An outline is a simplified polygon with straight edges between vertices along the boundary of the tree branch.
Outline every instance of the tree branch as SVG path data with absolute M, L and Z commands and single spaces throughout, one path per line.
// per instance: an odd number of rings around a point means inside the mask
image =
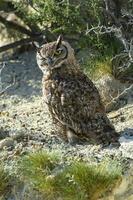
M 43 38 L 40 36 L 37 37 L 35 37 L 22 39 L 18 41 L 16 41 L 14 42 L 0 47 L 0 52 L 2 52 L 12 48 L 15 48 L 19 46 L 27 44 L 34 41 L 39 41 L 39 39 Z
M 119 94 L 114 98 L 107 104 L 105 109 L 106 109 L 107 112 L 111 111 L 119 101 L 120 99 L 125 97 L 126 95 L 130 94 L 133 90 L 133 84 L 131 84 L 128 88 L 124 89 L 124 91 Z
M 0 22 L 2 23 L 7 27 L 9 27 L 18 31 L 31 37 L 35 36 L 35 33 L 33 33 L 29 30 L 22 26 L 14 22 L 10 21 L 7 20 L 7 19 L 0 15 Z

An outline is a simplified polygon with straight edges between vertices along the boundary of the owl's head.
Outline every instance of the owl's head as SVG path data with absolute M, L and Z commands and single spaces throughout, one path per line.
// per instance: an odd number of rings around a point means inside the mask
M 52 70 L 56 68 L 62 67 L 63 66 L 62 64 L 67 62 L 73 60 L 74 56 L 74 52 L 72 48 L 71 47 L 68 42 L 63 41 L 63 40 L 62 36 L 59 36 L 57 40 L 57 41 L 44 44 L 42 46 L 38 47 L 37 48 L 37 63 L 40 69 L 44 72 L 47 70 Z

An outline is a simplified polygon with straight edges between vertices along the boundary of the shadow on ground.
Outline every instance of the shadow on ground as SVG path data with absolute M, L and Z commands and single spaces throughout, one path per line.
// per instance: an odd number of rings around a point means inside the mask
M 10 96 L 16 95 L 17 96 L 20 98 L 31 98 L 31 96 L 36 96 L 41 95 L 41 83 L 42 75 L 41 71 L 38 67 L 36 61 L 36 57 L 35 52 L 31 51 L 32 52 L 26 52 L 16 57 L 11 56 L 13 57 L 7 59 L 3 59 L 1 63 L 5 61 L 6 65 L 2 71 L 1 77 L 2 87 L 3 89 L 7 86 L 11 84 L 13 81 L 13 77 L 15 77 L 15 84 L 6 91 L 6 94 Z

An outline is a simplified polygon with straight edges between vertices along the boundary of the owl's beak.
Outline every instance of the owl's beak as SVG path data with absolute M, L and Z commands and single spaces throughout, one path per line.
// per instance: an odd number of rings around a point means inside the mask
M 52 58 L 50 57 L 49 56 L 46 60 L 46 63 L 49 64 L 47 65 L 51 67 L 54 62 Z

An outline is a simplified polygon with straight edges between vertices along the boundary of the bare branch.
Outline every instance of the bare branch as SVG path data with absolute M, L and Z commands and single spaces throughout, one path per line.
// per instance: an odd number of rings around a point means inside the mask
M 131 62 L 133 62 L 133 38 L 132 38 L 129 45 L 129 57 Z
M 131 91 L 133 91 L 133 84 L 132 84 L 122 92 L 119 94 L 108 103 L 105 108 L 107 112 L 113 109 L 111 108 L 114 107 L 115 104 L 122 98 L 127 94 L 130 94 Z
M 0 92 L 2 89 L 2 81 L 1 79 L 2 75 L 1 77 L 3 69 L 5 68 L 6 64 L 4 61 L 0 69 Z
M 105 25 L 100 25 L 100 21 L 98 25 L 99 26 L 93 27 L 92 28 L 87 30 L 86 33 L 86 35 L 93 31 L 95 34 L 100 35 L 101 35 L 113 32 L 115 31 L 115 27 L 113 26 L 109 27 L 103 26 Z
M 0 69 L 0 78 L 2 73 L 2 72 L 6 65 L 6 64 L 7 63 L 3 62 L 2 67 Z M 0 80 L 0 82 L 1 82 L 1 81 Z
M 18 41 L 16 41 L 14 42 L 0 47 L 0 52 L 2 52 L 8 50 L 12 48 L 15 48 L 19 46 L 27 44 L 33 41 L 37 41 L 41 38 L 39 35 L 38 37 L 30 38 L 25 38 Z
M 109 27 L 103 26 L 105 25 L 100 25 L 100 23 L 97 25 L 99 26 L 93 27 L 90 29 L 86 31 L 86 35 L 93 31 L 94 33 L 98 35 L 102 35 L 111 33 L 115 33 L 113 34 L 117 37 L 116 38 L 120 40 L 123 45 L 126 52 L 130 51 L 129 50 L 129 46 L 128 48 L 129 45 L 125 38 L 123 36 L 121 28 L 123 27 L 117 27 L 114 25 Z
M 7 19 L 0 15 L 0 22 L 2 23 L 6 26 L 16 30 L 22 33 L 32 37 L 36 35 L 35 34 L 31 32 L 31 31 L 20 25 L 12 21 L 8 21 Z
M 13 78 L 13 82 L 5 88 L 0 92 L 0 96 L 2 96 L 8 89 L 14 85 L 15 85 L 16 81 L 15 76 Z
M 37 12 L 39 12 L 39 10 L 35 8 L 35 6 L 33 4 L 33 0 L 26 0 L 28 5 L 30 5 L 32 9 L 33 9 Z
M 121 77 L 124 76 L 124 71 L 125 73 L 127 69 L 128 70 L 133 64 L 132 55 L 130 55 L 130 52 L 122 52 L 122 53 L 115 55 L 111 60 L 113 73 L 115 77 L 123 78 Z M 133 80 L 133 78 L 129 76 L 128 75 L 128 80 L 131 81 Z

